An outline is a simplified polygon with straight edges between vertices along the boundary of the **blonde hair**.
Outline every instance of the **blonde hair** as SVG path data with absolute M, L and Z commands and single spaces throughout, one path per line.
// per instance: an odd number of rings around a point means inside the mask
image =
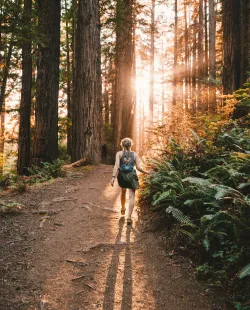
M 122 139 L 120 144 L 124 149 L 128 150 L 132 147 L 133 143 L 133 140 L 131 138 L 125 137 L 127 138 Z

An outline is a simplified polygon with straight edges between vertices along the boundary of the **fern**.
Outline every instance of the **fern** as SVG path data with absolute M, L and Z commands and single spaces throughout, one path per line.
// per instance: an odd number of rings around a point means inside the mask
M 210 243 L 208 239 L 208 238 L 206 238 L 202 240 L 202 243 L 204 247 L 208 252 L 210 247 Z
M 238 191 L 231 187 L 220 184 L 212 184 L 214 185 L 210 186 L 218 192 L 215 194 L 216 201 L 217 200 L 224 198 L 227 194 L 233 194 L 234 196 L 238 196 L 243 197 L 242 193 Z
M 212 183 L 208 180 L 202 178 L 192 177 L 188 177 L 182 180 L 184 182 L 188 182 L 195 185 L 203 187 L 208 187 L 212 185 Z
M 198 199 L 190 199 L 186 200 L 183 204 L 187 206 L 191 206 L 190 207 L 197 204 L 197 203 L 201 203 L 202 201 L 202 199 L 200 198 Z
M 171 190 L 168 190 L 162 193 L 152 204 L 154 206 L 158 204 L 158 203 L 163 201 L 165 200 L 172 199 L 175 194 L 175 191 L 174 191 L 170 189 Z
M 190 232 L 186 230 L 179 229 L 178 232 L 179 232 L 189 237 L 192 241 L 196 243 L 197 242 L 195 234 L 193 234 Z
M 171 206 L 169 206 L 166 210 L 167 213 L 171 213 L 174 218 L 180 223 L 183 225 L 189 226 L 192 227 L 196 227 L 196 225 L 192 222 L 188 216 L 184 215 L 182 211 L 178 209 Z
M 240 272 L 238 276 L 240 279 L 241 279 L 245 277 L 250 275 L 250 264 L 249 264 L 243 268 Z

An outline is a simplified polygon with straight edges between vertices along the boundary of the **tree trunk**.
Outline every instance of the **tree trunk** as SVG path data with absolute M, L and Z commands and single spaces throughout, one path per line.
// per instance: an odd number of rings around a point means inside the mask
M 3 102 L 2 109 L 3 109 L 1 113 L 0 114 L 0 176 L 3 175 L 4 169 L 4 152 L 5 134 L 5 102 Z
M 215 8 L 215 4 L 214 0 L 209 0 L 209 73 L 210 77 L 214 80 L 216 79 L 216 21 Z
M 242 0 L 241 1 L 241 27 L 242 31 L 241 40 L 241 74 L 240 83 L 241 85 L 246 82 L 249 77 L 250 65 L 250 1 Z
M 177 78 L 177 58 L 178 54 L 177 47 L 178 49 L 177 40 L 178 20 L 178 2 L 179 1 L 175 0 L 174 7 L 175 16 L 174 31 L 174 57 L 173 74 L 173 93 L 172 104 L 175 105 L 176 103 L 176 96 Z
M 7 83 L 10 68 L 11 58 L 14 45 L 13 44 L 13 40 L 12 37 L 9 45 L 8 52 L 6 56 L 5 63 L 3 70 L 3 76 L 1 81 L 2 83 L 0 91 L 1 91 L 0 96 L 0 175 L 4 174 L 3 173 L 4 163 L 4 151 L 5 131 L 5 99 Z
M 208 3 L 207 1 L 209 0 L 204 0 L 204 12 L 205 16 L 204 20 L 205 26 L 205 49 L 204 66 L 204 75 L 207 79 L 208 75 L 208 70 L 209 56 L 208 37 L 208 15 L 207 13 Z
M 67 152 L 71 157 L 72 145 L 72 104 L 71 100 L 72 96 L 71 83 L 72 69 L 70 57 L 70 52 L 69 25 L 68 16 L 67 0 L 65 0 L 66 23 L 66 52 L 67 72 L 67 115 L 68 119 L 67 126 Z M 75 8 L 73 3 L 73 13 Z M 73 24 L 72 29 L 74 26 L 74 17 L 73 20 Z
M 204 77 L 204 37 L 204 24 L 203 20 L 204 16 L 203 5 L 203 0 L 199 0 L 199 22 L 198 41 L 198 73 L 199 79 L 203 79 Z
M 134 145 L 134 150 L 137 151 L 137 145 L 138 147 L 137 138 L 137 123 L 136 119 L 138 106 L 137 107 L 136 96 L 136 87 L 135 89 L 136 81 L 136 12 L 135 8 L 137 0 L 132 0 L 132 107 L 133 105 L 131 118 L 132 126 L 132 130 L 133 130 L 132 134 Z
M 119 149 L 121 137 L 127 136 L 132 137 L 133 131 L 133 119 L 132 110 L 133 106 L 132 89 L 132 65 L 133 61 L 132 40 L 132 29 L 133 25 L 132 20 L 132 0 L 117 0 L 116 17 L 116 81 L 115 85 L 116 89 L 115 94 L 114 119 L 114 125 L 113 129 L 115 150 Z
M 154 84 L 155 64 L 154 66 L 155 56 L 155 0 L 151 0 L 151 18 L 150 41 L 150 75 L 149 94 L 149 120 L 151 123 L 152 124 L 154 117 Z
M 161 50 L 161 78 L 162 82 L 161 91 L 161 101 L 162 109 L 161 107 L 162 113 L 162 119 L 163 121 L 165 110 L 165 73 L 164 58 L 164 48 L 163 41 L 163 37 L 162 35 Z
M 32 162 L 38 166 L 40 163 L 55 160 L 58 156 L 58 101 L 59 79 L 60 40 L 60 17 L 61 5 L 60 0 L 38 0 L 38 31 L 43 39 L 38 46 L 37 74 L 36 93 L 35 120 L 34 139 Z
M 223 76 L 223 90 L 224 94 L 229 94 L 236 90 L 240 85 L 241 56 L 240 37 L 241 39 L 240 14 L 240 1 L 232 0 L 223 0 L 223 45 L 224 59 Z
M 187 3 L 185 0 L 184 5 L 184 15 L 185 29 L 185 33 L 184 37 L 185 45 L 184 50 L 185 48 L 185 75 L 184 73 L 185 79 L 185 90 L 188 82 L 188 33 L 187 16 Z M 186 92 L 185 95 L 186 97 Z
M 13 38 L 11 38 L 10 43 L 8 48 L 8 52 L 6 56 L 4 65 L 3 70 L 3 72 L 1 80 L 0 95 L 0 114 L 3 110 L 3 106 L 5 101 L 5 97 L 7 82 L 9 74 L 10 65 L 11 59 L 12 54 L 14 45 Z
M 23 33 L 25 39 L 26 36 L 26 40 L 24 39 L 22 50 L 22 87 L 20 109 L 19 137 L 18 142 L 18 155 L 17 170 L 19 174 L 23 174 L 24 167 L 30 167 L 30 125 L 31 103 L 32 77 L 32 54 L 31 56 L 32 46 L 31 41 L 28 29 L 27 33 Z M 31 25 L 32 0 L 24 0 L 24 9 L 23 18 L 24 26 L 30 29 Z
M 76 161 L 84 157 L 88 158 L 90 162 L 95 164 L 101 162 L 102 116 L 101 83 L 101 57 L 100 34 L 99 0 L 95 0 L 91 1 L 87 0 L 83 0 L 78 3 L 77 11 L 75 41 L 75 53 L 73 97 L 72 132 L 72 162 Z
M 109 56 L 105 55 L 104 60 L 104 65 L 103 82 L 104 87 L 103 91 L 103 95 L 104 111 L 104 120 L 105 124 L 109 124 L 109 116 L 110 112 L 109 103 L 109 99 L 108 82 L 108 57 Z

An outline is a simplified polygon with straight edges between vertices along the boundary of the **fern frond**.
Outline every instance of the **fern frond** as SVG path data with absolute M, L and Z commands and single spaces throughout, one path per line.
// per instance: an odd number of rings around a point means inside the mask
M 210 243 L 208 239 L 206 238 L 204 239 L 202 239 L 202 243 L 204 247 L 206 250 L 207 251 L 209 251 L 210 245 Z
M 241 279 L 245 277 L 250 275 L 250 264 L 249 264 L 243 268 L 240 272 L 238 276 L 240 279 Z
M 210 181 L 202 178 L 194 177 L 188 177 L 182 180 L 184 182 L 188 182 L 192 184 L 204 187 L 209 187 L 213 184 Z
M 238 185 L 238 189 L 243 189 L 250 186 L 250 183 L 241 183 Z
M 195 235 L 190 232 L 185 230 L 179 229 L 178 232 L 179 232 L 186 235 L 194 242 L 196 242 L 196 240 Z
M 183 204 L 187 206 L 191 206 L 190 207 L 196 204 L 197 203 L 203 202 L 202 201 L 202 199 L 198 198 L 200 199 L 190 199 L 186 200 Z
M 188 216 L 184 215 L 182 211 L 178 209 L 171 206 L 166 209 L 167 214 L 168 213 L 171 213 L 174 218 L 180 223 L 183 225 L 186 225 L 192 227 L 196 227 L 196 225 L 192 222 Z
M 175 191 L 174 191 L 170 189 L 171 190 L 168 190 L 162 193 L 152 204 L 154 206 L 158 204 L 159 202 L 173 198 L 174 194 L 175 196 Z

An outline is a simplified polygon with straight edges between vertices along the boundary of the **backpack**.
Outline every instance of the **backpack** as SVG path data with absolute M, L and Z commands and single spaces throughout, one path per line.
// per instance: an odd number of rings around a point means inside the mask
M 132 172 L 134 169 L 134 152 L 128 153 L 127 151 L 126 154 L 123 150 L 122 155 L 122 156 L 120 160 L 120 171 L 125 172 Z M 130 161 L 128 162 L 129 157 L 130 157 Z M 126 160 L 124 163 L 124 159 L 126 158 Z

